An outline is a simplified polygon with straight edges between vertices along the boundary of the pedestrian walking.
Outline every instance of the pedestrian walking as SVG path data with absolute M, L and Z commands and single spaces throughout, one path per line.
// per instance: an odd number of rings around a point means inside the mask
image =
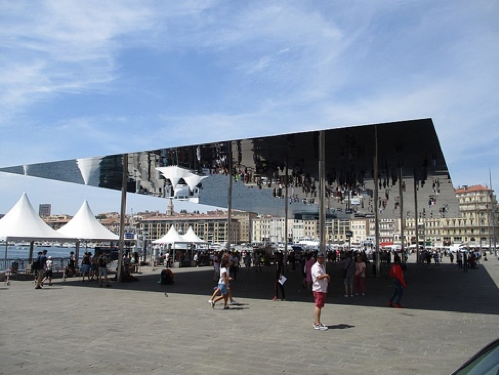
M 304 275 L 305 273 L 304 280 L 304 284 L 307 289 L 310 289 L 313 282 L 312 280 L 311 271 L 312 266 L 316 263 L 316 261 L 313 256 L 312 252 L 308 252 L 306 256 L 306 259 L 304 267 Z
M 213 258 L 212 259 L 214 272 L 213 281 L 218 281 L 220 277 L 220 261 L 218 256 L 218 252 L 215 251 L 213 254 Z
M 230 276 L 230 268 L 232 261 L 230 260 L 230 256 L 228 253 L 224 253 L 221 258 L 220 263 L 221 266 L 219 271 L 220 273 L 220 277 L 219 282 L 222 277 L 221 273 L 222 271 L 222 265 L 226 263 L 226 270 L 228 283 L 226 284 L 226 288 L 228 292 L 228 296 L 229 304 L 232 305 L 239 305 L 239 303 L 233 299 L 232 293 L 232 289 L 230 286 L 230 281 L 233 280 Z M 214 290 L 212 296 L 208 301 L 211 305 L 215 299 L 215 297 L 221 293 L 221 289 L 218 285 Z
M 394 263 L 390 269 L 389 274 L 393 280 L 393 284 L 395 289 L 388 303 L 390 307 L 402 308 L 402 305 L 400 304 L 404 289 L 407 285 L 403 275 L 403 271 L 400 265 L 400 258 L 397 254 L 394 259 Z
M 234 251 L 231 255 L 232 255 L 230 270 L 230 274 L 233 280 L 235 280 L 237 279 L 237 275 L 238 273 L 240 260 L 238 251 Z
M 344 297 L 353 297 L 354 293 L 353 288 L 354 284 L 355 266 L 355 262 L 352 256 L 352 252 L 348 252 L 346 257 L 343 262 L 343 276 L 345 291 Z
M 359 254 L 356 259 L 355 270 L 355 277 L 354 275 L 355 280 L 356 292 L 355 294 L 357 295 L 361 292 L 361 295 L 365 295 L 365 278 L 366 264 L 362 259 L 362 258 Z
M 71 251 L 67 268 L 67 271 L 71 271 L 71 274 L 68 273 L 70 272 L 66 272 L 66 275 L 69 277 L 74 277 L 76 274 L 76 260 L 74 251 Z
M 279 299 L 279 290 L 280 290 L 282 298 L 281 299 L 283 302 L 285 299 L 284 282 L 282 276 L 283 278 L 283 254 L 281 253 L 277 253 L 276 256 L 276 277 L 274 283 L 274 296 L 272 300 L 274 300 L 275 301 Z
M 247 273 L 250 269 L 251 265 L 251 257 L 249 253 L 250 252 L 244 252 L 243 255 L 243 261 L 245 265 L 246 271 Z
M 319 330 L 323 331 L 328 330 L 328 327 L 321 323 L 321 311 L 325 304 L 330 276 L 326 272 L 324 261 L 324 254 L 320 252 L 317 255 L 317 260 L 312 267 L 311 271 L 312 279 L 312 290 L 314 298 L 315 303 L 314 314 L 314 322 L 313 327 L 315 330 Z
M 462 253 L 458 251 L 456 255 L 457 259 L 458 268 L 462 268 L 463 266 L 463 257 Z
M 90 282 L 90 266 L 91 258 L 90 260 L 91 253 L 89 252 L 85 252 L 83 257 L 82 260 L 81 268 L 82 282 L 86 281 L 85 280 L 85 274 Z
M 89 278 L 88 276 L 89 281 L 98 281 L 98 259 L 97 252 L 94 252 L 93 258 L 89 252 L 90 256 L 90 271 Z M 130 271 L 130 264 L 128 264 L 128 268 Z M 129 262 L 130 260 L 128 257 L 124 259 L 128 259 Z
M 214 299 L 210 299 L 209 302 L 212 308 L 214 308 L 217 301 L 224 300 L 224 305 L 223 309 L 229 309 L 228 303 L 229 297 L 229 280 L 230 282 L 229 272 L 230 262 L 227 260 L 222 260 L 220 271 L 220 278 L 218 282 L 218 288 L 221 294 L 221 295 Z
M 438 251 L 435 251 L 433 255 L 435 266 L 435 267 L 439 267 L 440 263 L 440 255 Z
M 259 252 L 254 251 L 253 254 L 253 265 L 255 266 L 256 272 L 262 272 L 261 261 L 261 256 Z
M 108 271 L 107 267 L 108 263 L 108 260 L 105 254 L 101 254 L 98 259 L 98 275 L 99 287 L 101 287 L 105 285 L 107 287 L 111 287 L 111 285 L 108 278 Z
M 48 285 L 51 286 L 52 286 L 53 271 L 53 267 L 54 265 L 52 256 L 48 256 L 48 257 L 45 264 L 45 271 L 44 276 L 45 276 L 41 283 L 41 286 L 43 286 L 46 280 L 47 281 L 48 279 Z
M 46 264 L 47 258 L 46 253 L 47 255 L 47 250 L 43 250 L 42 254 L 39 255 L 39 267 L 37 275 L 37 283 L 35 289 L 42 289 L 42 283 L 45 276 Z

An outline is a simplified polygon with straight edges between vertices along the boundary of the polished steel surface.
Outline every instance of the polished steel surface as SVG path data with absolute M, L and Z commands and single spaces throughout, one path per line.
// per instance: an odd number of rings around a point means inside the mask
M 229 157 L 233 164 L 232 208 L 284 217 L 285 207 L 285 173 L 288 169 L 288 208 L 291 213 L 304 212 L 318 213 L 319 197 L 319 131 L 305 132 L 161 149 L 127 154 L 128 173 L 127 192 L 183 200 L 221 207 L 228 207 L 228 183 Z M 374 162 L 377 139 L 378 200 L 379 219 L 400 217 L 401 191 L 403 195 L 404 216 L 410 218 L 415 216 L 414 197 L 418 199 L 419 214 L 428 217 L 458 217 L 458 204 L 448 169 L 431 119 L 418 120 L 341 128 L 325 130 L 325 176 L 326 206 L 329 217 L 374 217 Z M 123 154 L 1 168 L 0 171 L 113 189 L 122 190 Z M 398 182 L 401 174 L 403 179 L 400 190 Z

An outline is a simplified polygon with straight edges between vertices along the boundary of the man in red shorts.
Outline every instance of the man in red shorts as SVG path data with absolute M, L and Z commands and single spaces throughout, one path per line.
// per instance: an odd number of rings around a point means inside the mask
M 324 306 L 326 298 L 328 285 L 330 281 L 330 276 L 326 272 L 324 262 L 324 253 L 317 253 L 317 260 L 312 267 L 311 271 L 312 281 L 312 289 L 315 302 L 314 319 L 313 329 L 318 330 L 324 331 L 328 329 L 328 327 L 322 324 L 320 320 L 321 314 L 321 310 Z

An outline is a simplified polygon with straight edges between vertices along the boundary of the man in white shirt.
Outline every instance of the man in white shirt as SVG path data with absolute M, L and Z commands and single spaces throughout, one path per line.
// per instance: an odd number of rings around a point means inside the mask
M 324 253 L 317 253 L 317 260 L 314 264 L 311 269 L 312 283 L 313 281 L 312 288 L 315 302 L 314 319 L 313 329 L 324 331 L 328 329 L 328 327 L 322 324 L 320 320 L 321 314 L 321 310 L 324 306 L 326 298 L 328 285 L 330 281 L 330 276 L 326 272 L 324 262 Z

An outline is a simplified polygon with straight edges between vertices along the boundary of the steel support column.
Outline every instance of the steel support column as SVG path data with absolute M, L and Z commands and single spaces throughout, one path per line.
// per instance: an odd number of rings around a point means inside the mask
M 232 199 L 233 171 L 232 148 L 232 144 L 233 143 L 229 142 L 228 159 L 228 175 L 229 179 L 228 192 L 228 208 L 227 239 L 226 244 L 227 242 L 227 249 L 230 253 L 231 249 L 231 230 L 232 226 L 231 221 L 232 215 Z
M 325 189 L 325 176 L 326 178 L 325 169 L 325 131 L 320 131 L 319 134 L 319 200 L 319 232 L 320 252 L 325 253 L 325 233 L 326 219 L 325 202 L 326 198 Z
M 124 248 L 124 233 L 125 227 L 126 205 L 127 191 L 128 169 L 128 154 L 124 154 L 123 157 L 122 187 L 121 194 L 121 204 L 120 219 L 119 242 L 118 269 L 117 274 L 117 281 L 121 283 L 122 273 L 123 260 Z
M 379 193 L 378 188 L 378 146 L 377 129 L 376 125 L 374 129 L 375 131 L 375 152 L 373 165 L 374 167 L 374 197 L 375 231 L 375 255 L 376 277 L 380 277 L 380 251 L 379 246 L 380 242 L 379 233 L 379 222 L 378 197 Z

